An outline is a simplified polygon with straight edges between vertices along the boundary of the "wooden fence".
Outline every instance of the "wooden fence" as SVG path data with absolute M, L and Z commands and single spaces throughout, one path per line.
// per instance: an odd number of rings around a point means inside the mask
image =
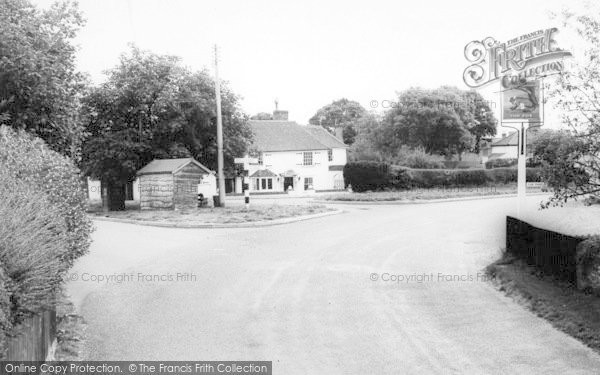
M 48 310 L 27 319 L 17 328 L 17 335 L 9 339 L 6 361 L 44 361 L 49 353 L 56 335 L 56 312 L 53 310 Z

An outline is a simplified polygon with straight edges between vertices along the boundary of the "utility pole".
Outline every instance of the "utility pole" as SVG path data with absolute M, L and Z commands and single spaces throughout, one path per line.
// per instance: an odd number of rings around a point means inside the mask
M 214 47 L 215 59 L 215 89 L 216 95 L 217 117 L 217 159 L 219 199 L 219 207 L 225 207 L 225 187 L 223 167 L 224 163 L 223 152 L 223 137 L 221 105 L 220 80 L 218 73 L 218 49 L 216 43 Z

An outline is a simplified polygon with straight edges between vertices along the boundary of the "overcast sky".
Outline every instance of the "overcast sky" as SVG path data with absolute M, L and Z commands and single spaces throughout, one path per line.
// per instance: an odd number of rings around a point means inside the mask
M 264 1 L 116 0 L 80 0 L 80 7 L 88 22 L 78 38 L 80 70 L 89 73 L 95 83 L 103 80 L 103 70 L 114 66 L 130 42 L 155 52 L 180 56 L 185 64 L 194 69 L 208 68 L 212 71 L 212 46 L 217 42 L 221 52 L 220 74 L 243 99 L 242 106 L 247 114 L 273 111 L 275 97 L 279 99 L 281 109 L 289 110 L 291 119 L 305 124 L 319 107 L 343 97 L 358 101 L 368 109 L 372 101 L 394 100 L 395 92 L 414 86 L 433 88 L 443 85 L 453 85 L 463 88 L 462 75 L 467 63 L 463 55 L 464 47 L 468 42 L 490 36 L 502 41 L 557 24 L 548 17 L 548 11 L 561 10 L 564 0 L 520 0 L 486 1 L 479 0 L 357 1 L 268 0 Z M 35 0 L 38 5 L 47 6 L 51 0 Z M 486 95 L 495 90 L 487 89 Z

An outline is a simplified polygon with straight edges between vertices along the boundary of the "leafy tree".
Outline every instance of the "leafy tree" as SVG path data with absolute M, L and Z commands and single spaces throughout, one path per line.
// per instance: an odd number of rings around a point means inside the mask
M 414 88 L 400 93 L 397 105 L 392 108 L 387 112 L 383 122 L 384 141 L 381 146 L 391 154 L 400 149 L 403 144 L 412 147 L 423 147 L 427 153 L 440 154 L 449 157 L 456 154 L 461 155 L 464 151 L 472 149 L 474 145 L 474 138 L 469 129 L 475 125 L 474 116 L 468 109 L 461 106 L 462 98 L 455 90 L 447 90 L 443 88 L 439 90 L 425 90 Z
M 75 48 L 73 41 L 79 28 L 84 24 L 76 3 L 68 1 L 56 3 L 47 10 L 38 10 L 27 0 L 0 0 L 0 82 L 0 122 L 15 128 L 25 129 L 43 138 L 51 148 L 63 154 L 76 156 L 80 142 L 83 136 L 83 129 L 78 120 L 79 99 L 84 89 L 84 79 L 75 69 Z
M 575 31 L 580 38 L 579 45 L 585 45 L 585 52 L 573 60 L 570 69 L 552 77 L 554 81 L 547 82 L 546 92 L 552 102 L 561 115 L 562 124 L 568 128 L 570 133 L 560 133 L 548 136 L 538 141 L 535 151 L 544 162 L 545 175 L 555 194 L 544 206 L 557 205 L 578 197 L 590 195 L 600 196 L 600 37 L 600 20 L 596 13 L 590 12 L 579 14 L 563 12 L 563 25 Z
M 86 174 L 101 180 L 101 185 L 109 190 L 106 204 L 113 210 L 124 209 L 124 186 L 135 178 L 136 171 L 154 158 L 195 157 L 210 168 L 216 168 L 216 106 L 214 96 L 214 83 L 206 72 L 193 73 L 180 66 L 178 57 L 159 55 L 131 47 L 129 53 L 122 55 L 120 63 L 108 73 L 108 81 L 96 88 L 85 99 L 88 137 L 83 144 L 83 157 L 81 165 Z M 240 112 L 237 97 L 225 86 L 222 90 L 222 103 L 224 130 L 224 144 L 225 160 L 233 163 L 233 157 L 243 154 L 251 134 L 245 125 L 246 117 Z
M 355 128 L 357 121 L 365 115 L 366 111 L 358 102 L 342 98 L 327 105 L 321 108 L 309 119 L 309 123 L 313 125 L 320 125 L 333 133 L 335 132 L 335 128 L 343 128 L 343 138 L 344 142 L 350 145 L 354 142 L 356 134 L 356 130 Z
M 356 131 L 355 142 L 350 145 L 349 152 L 349 159 L 352 161 L 358 161 L 362 160 L 367 161 L 382 161 L 386 160 L 386 152 L 379 146 L 384 143 L 381 119 L 379 115 L 372 113 L 367 113 L 359 119 L 356 124 Z

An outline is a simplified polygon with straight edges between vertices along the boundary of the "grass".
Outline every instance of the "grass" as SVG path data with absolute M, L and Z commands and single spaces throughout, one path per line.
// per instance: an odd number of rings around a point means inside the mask
M 549 321 L 555 328 L 568 334 L 600 353 L 600 297 L 579 291 L 573 284 L 557 280 L 550 276 L 545 275 L 533 267 L 530 266 L 505 254 L 504 258 L 488 266 L 486 270 L 492 283 L 500 290 L 537 315 Z
M 370 202 L 426 200 L 444 199 L 464 197 L 490 196 L 510 194 L 516 194 L 517 190 L 516 184 L 509 184 L 509 185 L 474 187 L 451 187 L 445 188 L 415 189 L 400 191 L 367 192 L 361 193 L 342 193 L 327 195 L 323 197 L 324 200 L 335 201 L 359 201 Z M 540 188 L 528 188 L 527 192 L 540 192 Z
M 247 211 L 244 206 L 229 206 L 222 208 L 207 208 L 180 210 L 179 211 L 169 210 L 140 210 L 135 208 L 135 206 L 131 206 L 125 211 L 101 212 L 92 212 L 92 215 L 99 216 L 123 219 L 169 223 L 202 224 L 219 224 L 242 223 L 266 221 L 320 213 L 334 210 L 321 205 L 285 205 L 273 204 L 265 205 L 253 204 Z

